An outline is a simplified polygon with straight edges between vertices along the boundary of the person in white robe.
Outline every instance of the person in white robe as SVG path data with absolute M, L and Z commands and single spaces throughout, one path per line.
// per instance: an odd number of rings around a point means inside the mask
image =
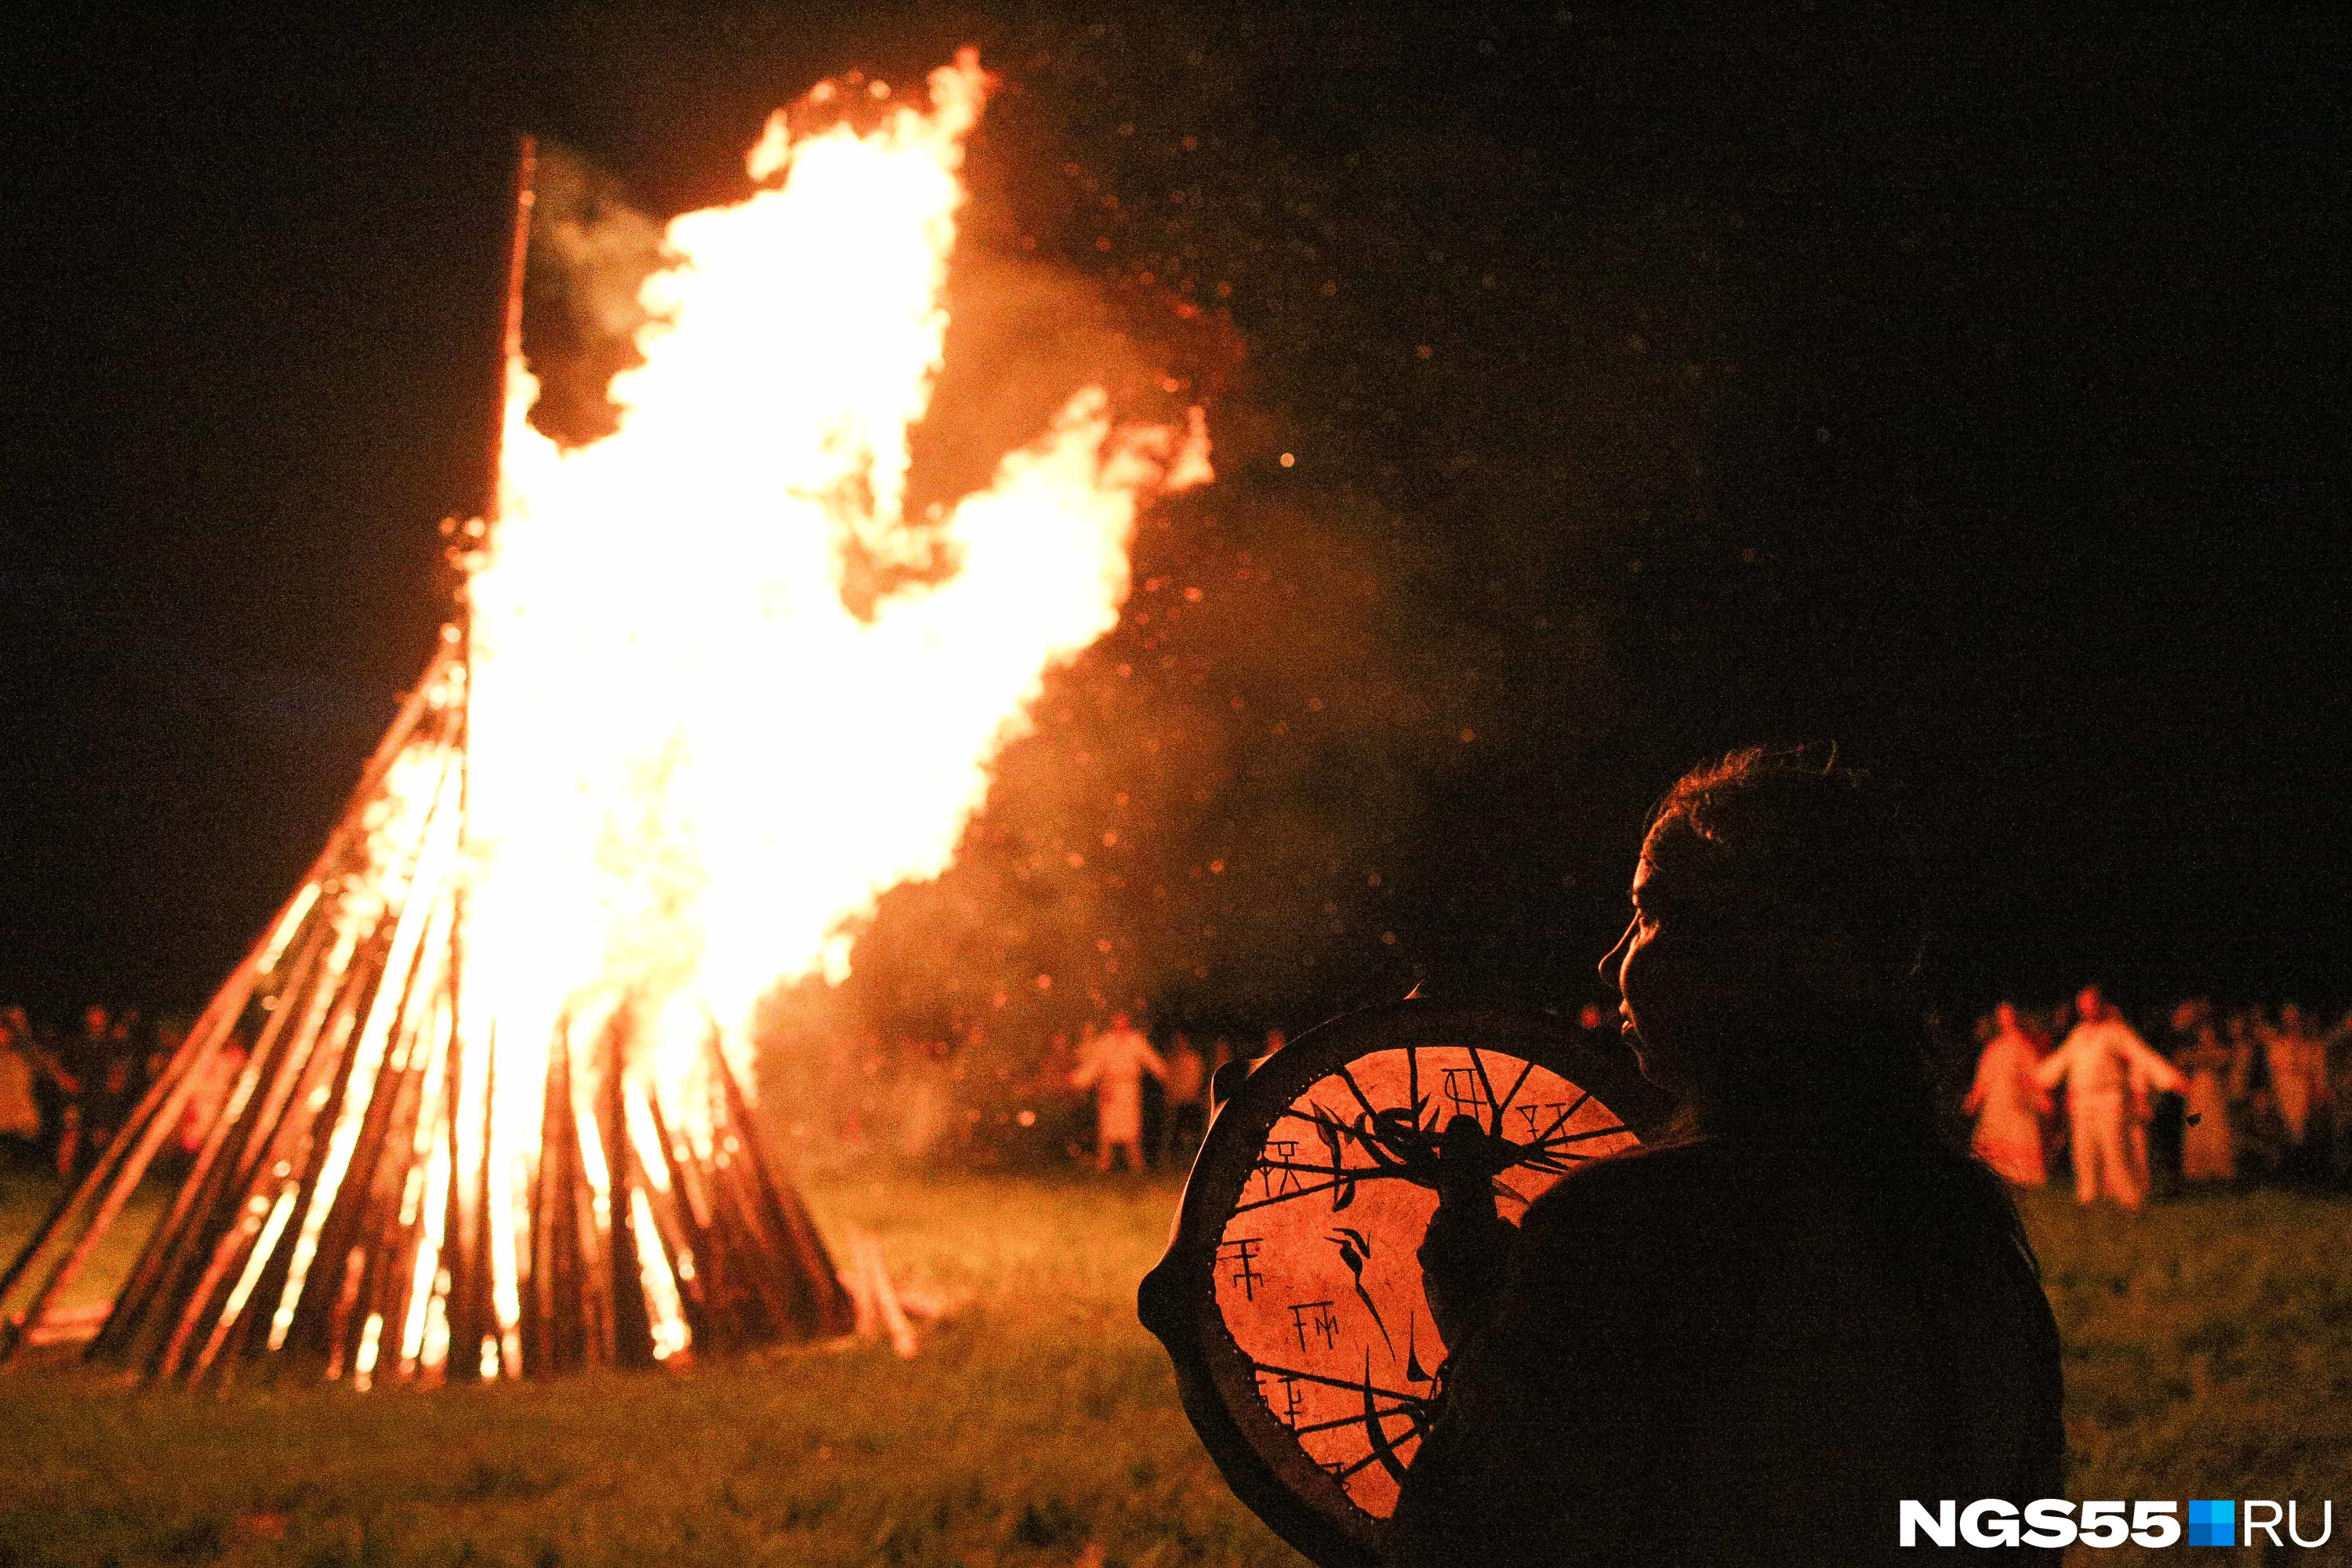
M 2033 1079 L 2039 1058 L 2032 1042 L 2021 1028 L 2014 1005 L 2004 1002 L 1997 1008 L 1994 1033 L 1980 1055 L 1974 1081 L 1962 1110 L 1977 1117 L 1974 1148 L 1982 1159 L 2013 1185 L 2039 1187 L 2046 1183 L 2041 1118 L 2052 1109 L 2051 1095 Z
M 14 1008 L 0 1014 L 0 1162 L 9 1168 L 28 1164 L 44 1123 L 35 1093 L 36 1069 L 33 1060 L 19 1042 Z
M 2274 1100 L 2287 1131 L 2289 1169 L 2300 1171 L 2306 1162 L 2315 1110 L 2324 1112 L 2328 1093 L 2326 1044 L 2308 1028 L 2299 1006 L 2291 1003 L 2281 1007 L 2278 1026 L 2259 1028 Z
M 1069 1079 L 1075 1088 L 1094 1089 L 1097 1114 L 1097 1170 L 1110 1171 L 1115 1151 L 1123 1150 L 1131 1170 L 1144 1169 L 1142 1144 L 1142 1078 L 1146 1072 L 1165 1084 L 1170 1069 L 1141 1033 L 1132 1027 L 1128 1014 L 1115 1014 L 1110 1029 L 1086 1043 L 1079 1065 Z
M 2035 1072 L 2035 1082 L 2045 1090 L 2065 1084 L 2078 1204 L 2088 1205 L 2104 1195 L 2134 1211 L 2142 1206 L 2147 1188 L 2145 1128 L 2151 1091 L 2186 1092 L 2188 1080 L 2138 1036 L 2094 986 L 2086 986 L 2076 999 L 2081 1020 Z

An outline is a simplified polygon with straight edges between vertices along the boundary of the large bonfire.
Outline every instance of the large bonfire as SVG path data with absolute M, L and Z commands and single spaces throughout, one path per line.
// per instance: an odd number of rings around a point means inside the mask
M 645 285 L 639 363 L 613 381 L 614 433 L 566 450 L 530 424 L 536 383 L 518 356 L 510 364 L 495 512 L 468 529 L 467 609 L 370 767 L 352 812 L 101 1163 L 0 1282 L 12 1344 L 41 1319 L 207 1080 L 235 1070 L 225 1108 L 94 1342 L 94 1351 L 169 1376 L 290 1348 L 354 1378 L 505 1375 L 837 1330 L 845 1307 L 807 1217 L 760 1159 L 745 1107 L 752 1005 L 781 982 L 845 974 L 857 927 L 887 889 L 942 872 L 1046 674 L 1112 627 L 1129 589 L 1128 543 L 1145 500 L 1210 478 L 1203 426 L 1114 426 L 1101 388 L 1079 389 L 1031 446 L 1003 457 L 991 486 L 932 517 L 906 517 L 910 428 L 925 415 L 947 328 L 942 289 L 963 190 L 958 170 L 989 82 L 970 51 L 930 77 L 929 109 L 899 102 L 862 133 L 843 119 L 798 135 L 781 110 L 750 155 L 751 196 L 669 224 L 667 266 Z M 870 604 L 844 594 L 851 560 L 898 568 Z M 793 119 L 819 119 L 841 89 L 824 84 Z

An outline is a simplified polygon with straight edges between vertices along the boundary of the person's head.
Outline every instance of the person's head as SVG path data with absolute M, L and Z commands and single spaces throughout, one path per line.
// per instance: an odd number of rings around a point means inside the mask
M 2100 988 L 2095 984 L 2087 984 L 2081 988 L 2075 998 L 2076 1012 L 2083 1022 L 2095 1022 L 2105 1016 L 2105 1004 Z
M 104 1038 L 109 1029 L 109 1015 L 103 1005 L 92 1004 L 85 1011 L 83 1021 L 85 1037 L 93 1040 Z
M 1999 1031 L 2004 1034 L 2021 1033 L 2018 1012 L 2014 1004 L 2005 1001 L 1997 1005 L 1995 1011 L 1995 1019 Z
M 1634 918 L 1601 968 L 1620 985 L 1622 1015 L 1648 1076 L 1690 1105 L 1702 1121 L 1717 1123 L 1810 1105 L 1822 1114 L 1882 1107 L 1913 1112 L 1932 1102 L 1919 1047 L 1921 1008 L 1916 988 L 1925 923 L 1916 856 L 1887 794 L 1859 772 L 1808 753 L 1748 750 L 1685 775 L 1654 812 L 1633 879 Z
M 1113 1013 L 1111 1019 L 1111 1028 L 1115 1031 L 1126 1031 L 1129 1026 L 1129 1016 L 1125 1011 Z

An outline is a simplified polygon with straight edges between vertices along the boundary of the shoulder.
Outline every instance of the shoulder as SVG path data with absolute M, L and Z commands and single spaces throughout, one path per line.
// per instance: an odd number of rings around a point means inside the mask
M 1754 1184 L 1754 1174 L 1736 1152 L 1709 1139 L 1632 1151 L 1595 1161 L 1572 1171 L 1531 1203 L 1521 1222 L 1525 1246 L 1538 1248 L 1560 1240 L 1580 1248 L 1605 1236 L 1621 1262 L 1628 1256 L 1672 1247 L 1693 1225 L 1705 1225 L 1733 1208 L 1748 1205 L 1731 1201 Z
M 1584 1272 L 1605 1257 L 1615 1272 L 1758 1274 L 1785 1279 L 1874 1269 L 1902 1249 L 1900 1237 L 1922 1230 L 1998 1241 L 2007 1234 L 2003 1212 L 1979 1190 L 1989 1176 L 1967 1160 L 1918 1157 L 1878 1164 L 1837 1158 L 1805 1144 L 1712 1138 L 1601 1160 L 1562 1179 L 1530 1205 L 1522 1221 L 1521 1259 L 1534 1271 Z
M 1704 1138 L 1680 1142 L 1656 1144 L 1607 1156 L 1577 1166 L 1538 1199 L 1532 1210 L 1596 1202 L 1612 1202 L 1625 1196 L 1654 1192 L 1671 1192 L 1713 1184 L 1725 1179 L 1738 1164 L 1734 1154 L 1717 1139 Z

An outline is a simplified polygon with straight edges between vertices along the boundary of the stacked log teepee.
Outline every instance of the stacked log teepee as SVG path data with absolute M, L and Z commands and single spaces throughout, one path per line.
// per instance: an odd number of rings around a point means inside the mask
M 553 1039 L 509 1049 L 460 1006 L 466 971 L 467 636 L 454 625 L 365 770 L 358 790 L 310 872 L 208 1005 L 101 1158 L 0 1275 L 0 1361 L 59 1321 L 53 1310 L 194 1109 L 217 1105 L 186 1174 L 87 1346 L 89 1356 L 157 1378 L 218 1378 L 260 1360 L 297 1365 L 358 1383 L 541 1374 L 849 1332 L 856 1314 L 809 1215 L 761 1152 L 742 1087 L 714 1038 L 698 1068 L 659 1084 L 628 1068 L 635 1013 L 620 1006 L 584 1040 L 560 1025 Z M 509 363 L 518 346 L 532 153 L 525 143 L 507 329 Z M 539 1114 L 517 1117 L 518 1070 L 533 1079 Z
M 64 1199 L 0 1279 L 0 1353 L 13 1353 L 86 1263 L 155 1160 L 228 1066 L 235 1074 L 185 1176 L 88 1347 L 90 1356 L 160 1378 L 205 1378 L 256 1358 L 283 1358 L 356 1381 L 535 1374 L 848 1332 L 853 1309 L 808 1214 L 761 1153 L 741 1088 L 715 1041 L 690 1088 L 661 1091 L 625 1070 L 632 1014 L 620 1010 L 585 1043 L 563 1029 L 530 1063 L 546 1063 L 535 1139 L 494 1115 L 501 1056 L 495 1037 L 473 1041 L 458 1026 L 464 929 L 458 850 L 464 788 L 464 668 L 454 641 L 409 698 L 310 872 L 206 1008 L 98 1164 Z

